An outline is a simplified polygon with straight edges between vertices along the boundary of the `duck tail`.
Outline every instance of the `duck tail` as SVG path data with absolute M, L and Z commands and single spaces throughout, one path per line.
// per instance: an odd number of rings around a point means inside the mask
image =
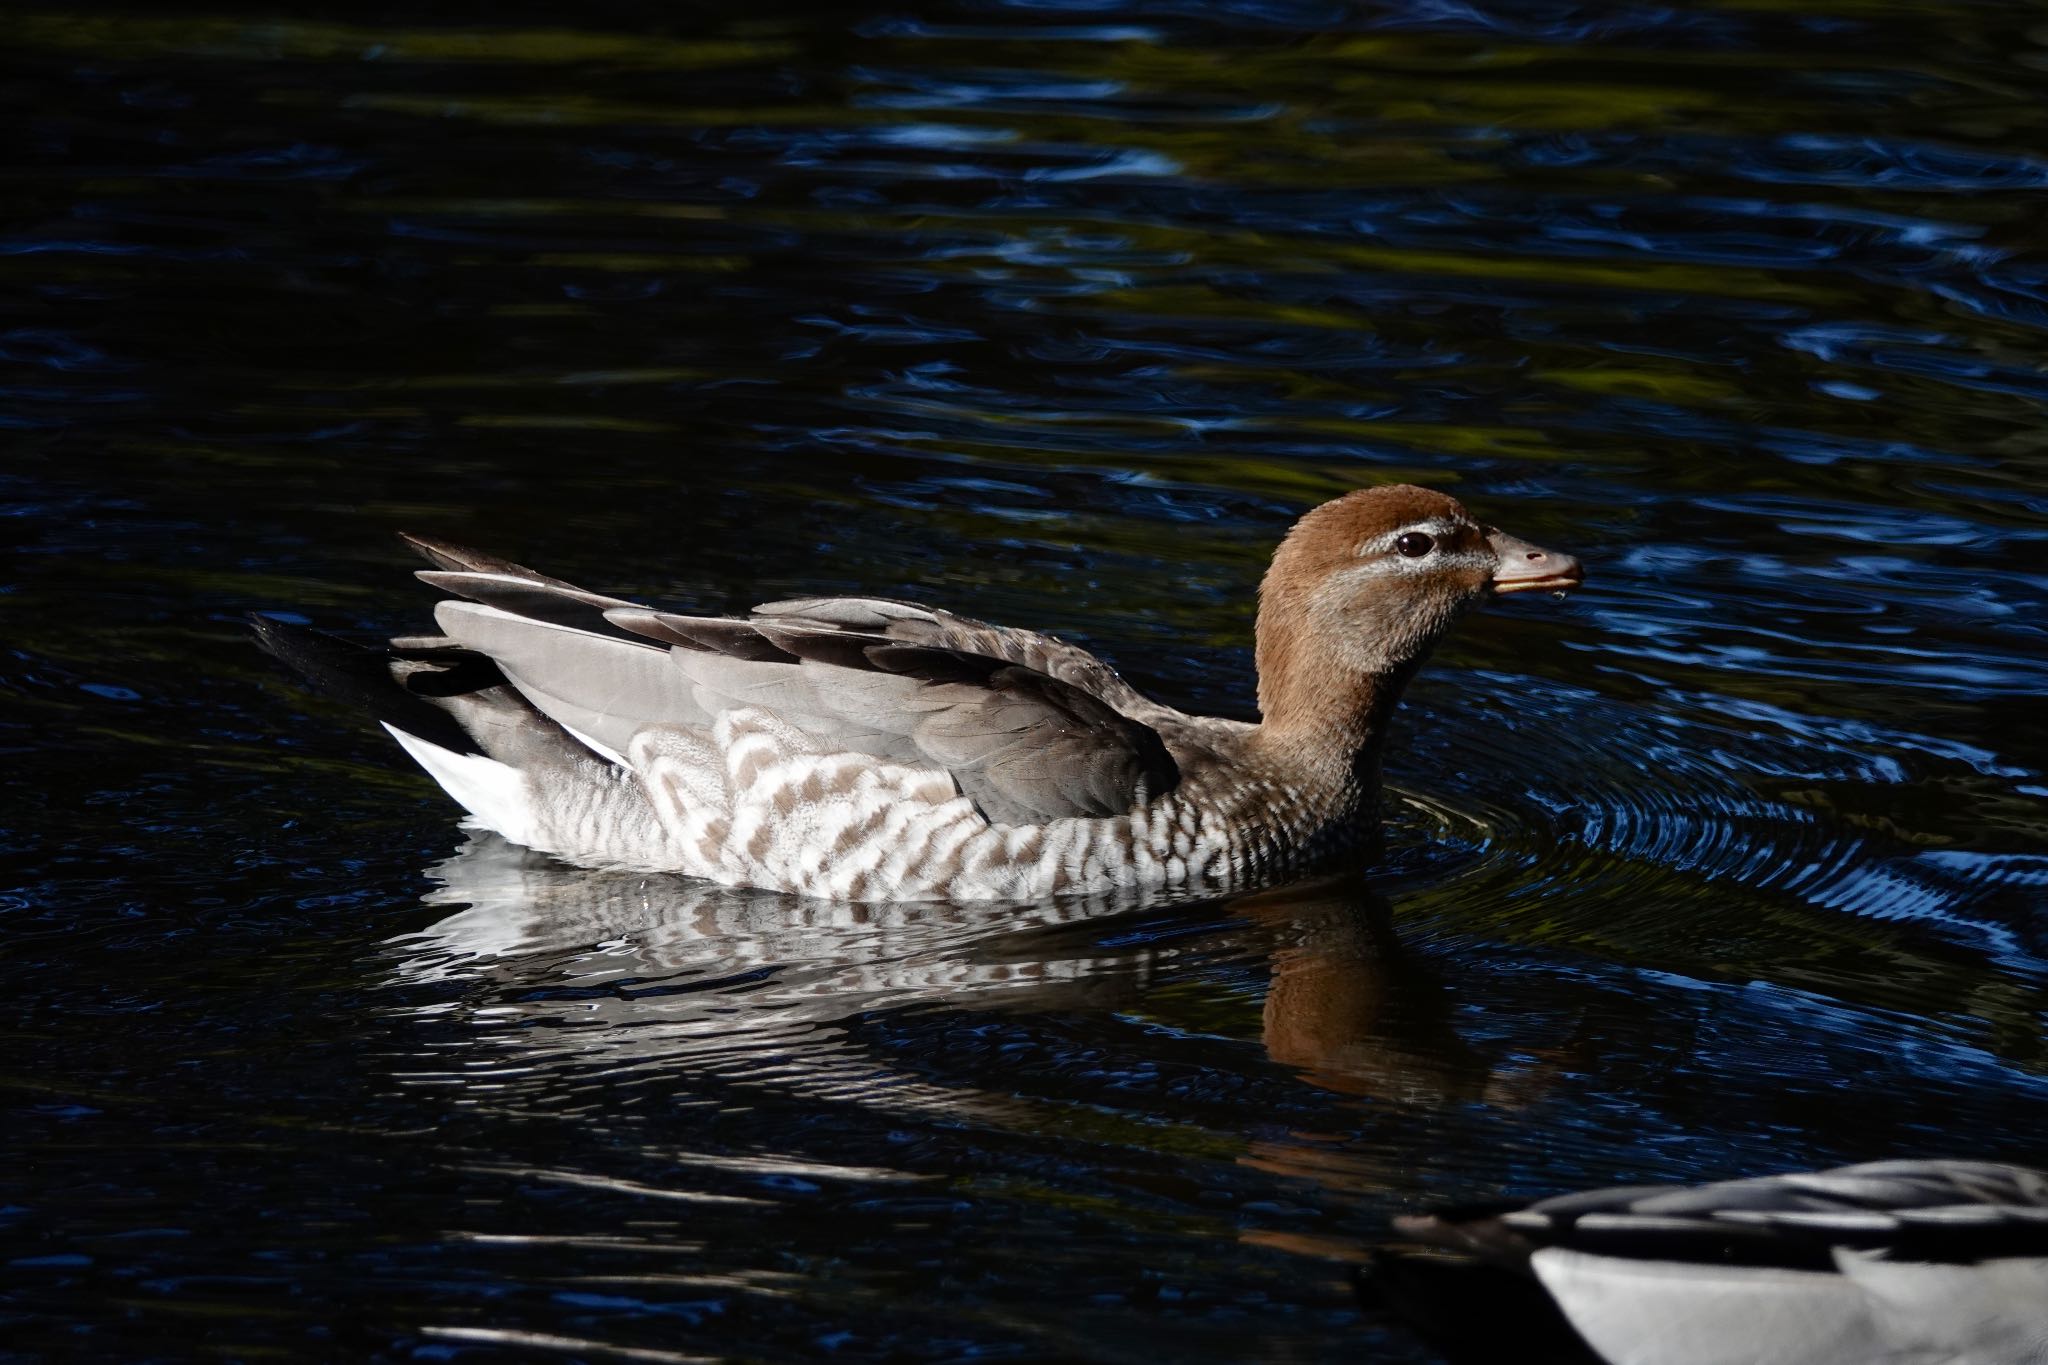
M 289 623 L 277 617 L 252 613 L 248 618 L 262 647 L 317 689 L 365 709 L 388 728 L 457 754 L 478 755 L 485 749 L 462 717 L 464 698 L 478 698 L 501 688 L 500 697 L 511 691 L 502 673 L 484 656 L 455 647 L 452 642 L 396 641 L 383 648 L 367 647 L 318 630 Z
M 606 832 L 615 829 L 633 834 L 656 823 L 637 784 L 527 702 L 488 657 L 440 637 L 400 637 L 381 647 L 368 647 L 269 616 L 253 615 L 250 619 L 262 647 L 318 689 L 364 707 L 426 772 L 477 821 L 515 843 L 598 865 L 632 862 L 633 849 L 613 850 Z

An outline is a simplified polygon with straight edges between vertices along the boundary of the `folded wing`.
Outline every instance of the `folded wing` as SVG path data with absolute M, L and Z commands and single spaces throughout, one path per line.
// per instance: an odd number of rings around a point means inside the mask
M 1095 656 L 1053 637 L 990 625 L 907 603 L 865 598 L 819 598 L 769 603 L 744 618 L 689 617 L 594 594 L 498 559 L 441 542 L 408 538 L 438 567 L 419 576 L 460 599 L 441 602 L 436 621 L 454 642 L 489 657 L 532 704 L 594 750 L 618 763 L 641 731 L 658 726 L 702 731 L 735 707 L 762 708 L 824 745 L 913 767 L 943 769 L 994 825 L 1032 824 L 1069 816 L 1110 816 L 1144 803 L 1178 784 L 1180 768 L 1163 735 L 1186 726 L 1186 717 L 1141 697 Z

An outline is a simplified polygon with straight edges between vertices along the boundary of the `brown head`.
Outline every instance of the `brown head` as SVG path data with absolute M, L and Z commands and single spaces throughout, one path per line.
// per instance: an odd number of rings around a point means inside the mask
M 1411 485 L 1388 485 L 1354 491 L 1311 510 L 1297 522 L 1279 546 L 1261 586 L 1257 636 L 1260 705 L 1266 726 L 1276 732 L 1332 735 L 1332 728 L 1368 730 L 1448 628 L 1464 613 L 1492 595 L 1578 587 L 1583 573 L 1573 557 L 1540 549 L 1478 522 L 1455 498 Z

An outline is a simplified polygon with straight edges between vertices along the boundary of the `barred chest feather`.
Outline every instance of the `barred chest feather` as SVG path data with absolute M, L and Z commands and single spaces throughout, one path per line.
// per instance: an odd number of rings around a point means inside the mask
M 523 841 L 572 861 L 596 866 L 672 871 L 723 882 L 840 900 L 1017 899 L 1124 889 L 1225 888 L 1316 870 L 1362 847 L 1366 828 L 1356 802 L 1238 769 L 1196 773 L 1173 790 L 1118 816 L 1062 819 L 1026 825 L 992 823 L 943 770 L 907 766 L 828 747 L 765 709 L 737 708 L 723 714 L 708 736 L 656 726 L 638 734 L 624 757 L 637 782 L 609 781 L 595 763 L 578 784 L 528 778 L 528 796 L 545 814 Z

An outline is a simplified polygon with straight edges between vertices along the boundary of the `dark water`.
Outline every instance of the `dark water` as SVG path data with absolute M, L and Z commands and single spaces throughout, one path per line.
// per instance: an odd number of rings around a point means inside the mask
M 2048 1157 L 2048 650 L 2048 6 L 1833 0 L 1777 5 L 986 2 L 854 12 L 833 6 L 17 9 L 0 52 L 0 481 L 7 506 L 5 708 L 0 1350 L 28 1357 L 1424 1360 L 1422 1347 L 1350 1303 L 1344 1264 L 1405 1208 L 1622 1180 L 1707 1178 L 1893 1155 Z M 856 908 L 557 870 L 456 830 L 453 807 L 358 715 L 302 693 L 252 647 L 239 618 L 258 608 L 369 636 L 425 621 L 394 529 L 464 538 L 593 586 L 717 609 L 835 589 L 909 596 L 1068 634 L 1178 705 L 1246 711 L 1252 590 L 1271 542 L 1302 507 L 1358 483 L 1401 478 L 1450 489 L 1511 531 L 1585 557 L 1589 589 L 1471 620 L 1412 693 L 1394 748 L 1391 863 L 1371 882 L 1220 903 Z

